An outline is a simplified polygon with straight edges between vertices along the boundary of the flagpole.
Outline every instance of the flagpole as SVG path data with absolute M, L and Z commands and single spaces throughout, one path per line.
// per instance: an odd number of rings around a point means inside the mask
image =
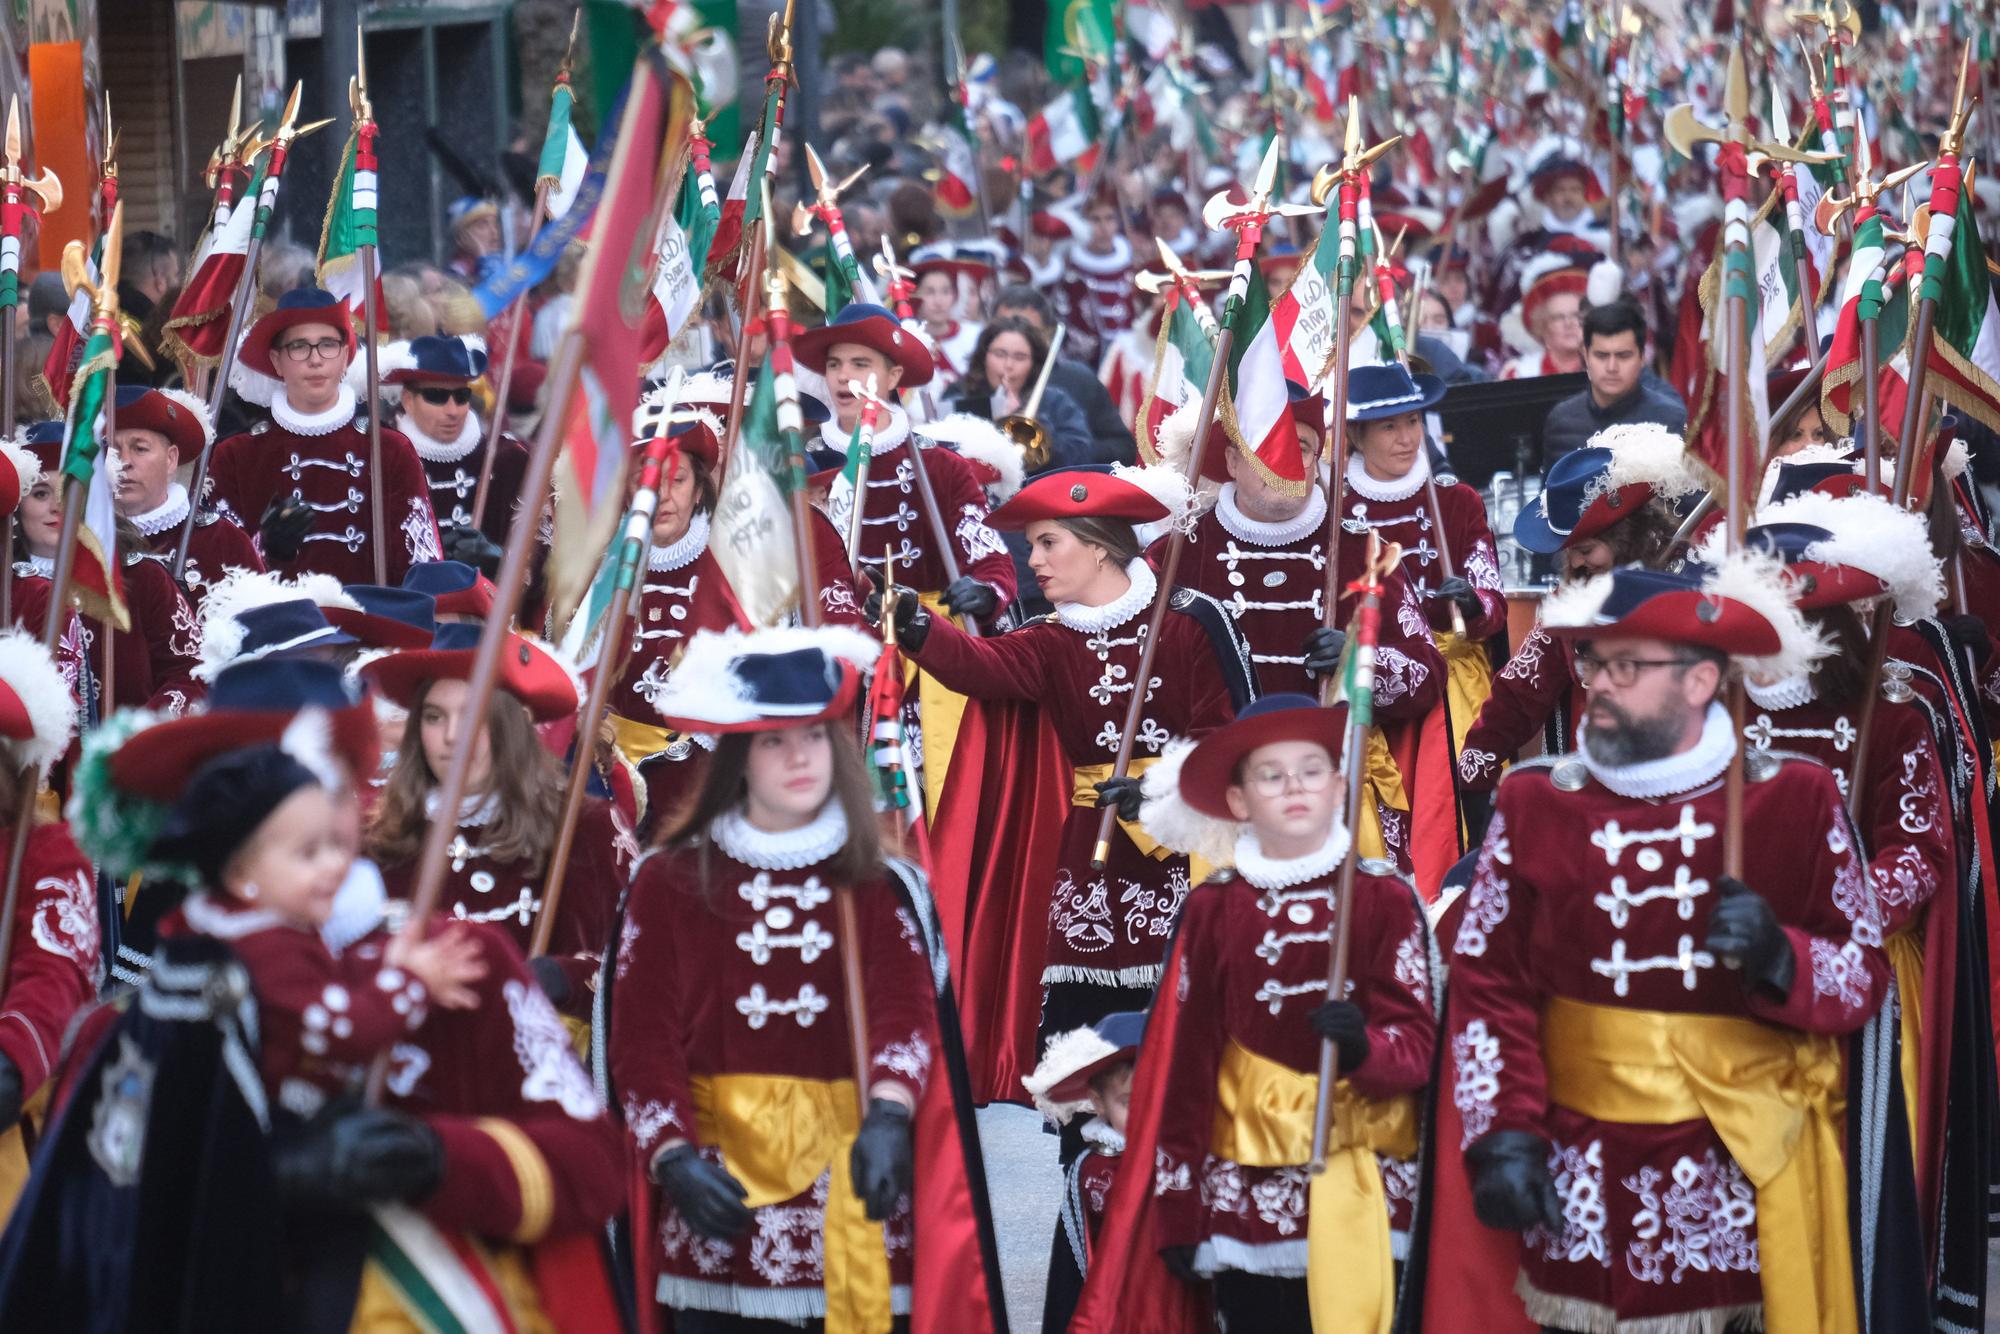
M 325 119 L 302 127 L 296 124 L 303 83 L 296 84 L 288 100 L 280 127 L 271 144 L 262 188 L 256 200 L 243 200 L 242 207 L 254 207 L 253 226 L 246 248 L 244 266 L 230 312 L 228 326 L 208 404 L 210 422 L 218 421 L 229 383 L 230 370 L 257 290 L 257 265 L 291 144 L 331 122 Z M 176 583 L 182 583 L 194 529 L 199 516 L 214 441 L 212 437 L 197 455 L 189 486 L 189 514 L 183 522 L 171 570 Z
M 797 393 L 790 333 L 790 317 L 786 301 L 787 281 L 774 262 L 765 275 L 770 364 L 776 401 L 777 426 L 787 457 L 789 503 L 798 579 L 798 614 L 803 625 L 816 628 L 823 621 L 811 521 L 812 511 L 807 493 L 802 414 Z M 758 183 L 765 193 L 763 215 L 766 256 L 774 256 L 777 248 L 774 243 L 768 180 Z M 865 1062 L 857 1067 L 858 1079 Z
M 474 495 L 471 525 L 474 529 L 482 529 L 497 449 L 509 414 L 509 399 L 520 342 L 519 320 L 527 294 L 525 288 L 509 303 L 502 326 L 508 331 L 507 344 L 502 355 L 501 371 Z M 548 198 L 557 181 L 545 174 L 536 180 L 533 211 L 528 236 L 533 239 L 548 216 Z M 576 39 L 582 11 L 580 6 L 573 17 L 568 49 L 555 77 L 552 102 L 569 83 Z
M 0 327 L 0 433 L 11 437 L 17 432 L 17 332 L 22 215 L 26 212 L 25 195 L 32 191 L 41 201 L 43 215 L 58 210 L 62 200 L 60 181 L 45 167 L 39 179 L 29 179 L 23 167 L 18 95 L 10 101 L 5 134 L 5 163 L 0 168 L 0 195 L 7 207 L 0 209 L 0 272 L 4 272 L 4 281 L 0 281 L 0 309 L 4 309 L 4 325 Z M 0 624 L 12 624 L 13 563 L 10 551 L 0 566 Z M 4 950 L 0 950 L 0 966 L 4 966 Z M 8 905 L 11 922 L 11 899 Z
M 638 485 L 627 511 L 611 603 L 598 637 L 599 658 L 587 696 L 577 716 L 571 763 L 557 835 L 546 867 L 542 899 L 528 953 L 530 957 L 547 954 L 565 882 L 575 834 L 594 761 L 597 734 L 618 669 L 625 628 L 640 592 L 640 573 L 652 549 L 652 527 L 657 510 L 666 462 L 671 454 L 676 471 L 686 460 L 664 431 L 686 375 L 677 366 L 668 382 L 662 434 L 650 443 L 644 455 Z
M 877 378 L 872 372 L 865 387 L 850 381 L 850 392 L 857 391 L 862 400 L 858 437 L 853 445 L 855 474 L 853 481 L 853 498 L 846 537 L 846 548 L 851 577 L 858 581 L 863 577 L 860 547 L 864 524 L 865 500 L 880 403 Z M 885 569 L 885 585 L 889 582 Z

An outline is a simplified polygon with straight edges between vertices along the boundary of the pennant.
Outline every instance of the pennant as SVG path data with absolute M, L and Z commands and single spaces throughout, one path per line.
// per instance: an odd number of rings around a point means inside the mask
M 647 367 L 658 361 L 699 308 L 703 275 L 720 220 L 721 211 L 711 171 L 707 140 L 696 138 L 692 143 L 693 154 L 689 169 L 684 175 L 674 210 L 663 215 L 656 250 L 656 263 L 642 337 L 640 364 Z
M 1947 174 L 1941 167 L 1934 172 L 1930 227 L 1926 243 L 1922 296 L 1936 298 L 1933 342 L 1930 354 L 1929 390 L 1992 429 L 2000 429 L 2000 317 L 1970 194 L 1959 179 L 1938 180 Z M 1949 176 L 1959 175 L 1954 163 Z
M 86 345 L 72 393 L 61 473 L 78 484 L 70 492 L 70 504 L 81 493 L 86 508 L 79 528 L 69 587 L 85 613 L 125 631 L 131 628 L 116 558 L 117 515 L 112 500 L 111 468 L 98 469 L 97 462 L 104 445 L 102 418 L 105 402 L 111 391 L 116 358 L 109 330 L 97 328 Z
M 175 359 L 197 366 L 217 366 L 222 359 L 229 315 L 242 277 L 256 213 L 252 203 L 262 192 L 269 161 L 261 160 L 242 198 L 231 200 L 227 183 L 218 189 L 211 225 L 190 261 L 190 277 L 177 298 L 162 335 L 163 346 Z M 80 341 L 89 320 L 87 295 L 80 322 L 74 304 L 70 316 Z M 71 377 L 51 375 L 48 383 L 68 386 Z
M 561 219 L 574 204 L 589 167 L 589 157 L 572 123 L 573 94 L 565 72 L 558 75 L 552 95 L 550 118 L 538 165 L 537 186 L 549 184 L 546 206 L 549 219 Z
M 317 253 L 317 274 L 320 287 L 348 304 L 350 324 L 365 329 L 366 296 L 362 280 L 360 251 L 377 245 L 378 176 L 375 143 L 378 128 L 373 121 L 357 121 L 344 149 L 341 164 L 333 187 Z M 386 308 L 376 279 L 377 330 L 385 330 Z
M 796 389 L 789 344 L 775 341 L 768 353 L 729 460 L 714 513 L 710 548 L 752 627 L 774 625 L 795 607 L 799 595 L 796 547 L 788 506 L 792 480 L 780 413 L 781 399 L 790 403 L 794 431 L 797 427 Z

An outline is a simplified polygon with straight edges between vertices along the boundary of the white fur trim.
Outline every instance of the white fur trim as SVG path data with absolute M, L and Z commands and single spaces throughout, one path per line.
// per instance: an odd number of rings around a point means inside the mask
M 34 767 L 39 776 L 46 776 L 55 762 L 67 751 L 77 724 L 77 703 L 59 669 L 38 638 L 18 629 L 0 630 L 0 682 L 4 682 L 21 700 L 33 734 L 28 738 L 0 743 L 17 764 Z
M 1706 570 L 1703 577 L 1703 590 L 1739 602 L 1767 620 L 1778 633 L 1781 648 L 1773 655 L 1737 657 L 1736 661 L 1746 672 L 1771 678 L 1809 673 L 1814 663 L 1832 653 L 1832 646 L 1822 628 L 1807 622 L 1792 600 L 1781 560 L 1762 551 L 1737 550 Z
M 1504 252 L 1519 237 L 1523 215 L 1521 205 L 1512 198 L 1503 198 L 1489 213 L 1487 219 L 1487 230 L 1489 239 L 1495 252 Z
M 251 368 L 239 359 L 232 359 L 229 369 L 229 385 L 246 401 L 266 408 L 270 408 L 282 391 L 282 381 Z
M 1240 824 L 1206 815 L 1188 804 L 1180 794 L 1180 776 L 1187 757 L 1196 747 L 1194 739 L 1178 738 L 1168 742 L 1153 765 L 1142 776 L 1140 826 L 1160 844 L 1176 852 L 1198 857 L 1218 867 L 1233 866 Z
M 1553 252 L 1544 252 L 1531 258 L 1521 269 L 1519 279 L 1519 291 L 1524 297 L 1542 277 L 1574 267 L 1570 255 Z
M 1092 1027 L 1081 1027 L 1054 1036 L 1033 1072 L 1022 1078 L 1022 1083 L 1035 1105 L 1049 1121 L 1058 1126 L 1064 1125 L 1079 1111 L 1090 1107 L 1089 1099 L 1056 1103 L 1048 1097 L 1049 1091 L 1077 1072 L 1099 1061 L 1115 1055 L 1119 1049 L 1104 1039 Z
M 997 505 L 1020 491 L 1025 478 L 1023 451 L 1012 439 L 987 420 L 970 414 L 956 413 L 933 422 L 912 426 L 912 434 L 926 442 L 950 446 L 960 454 L 1000 473 L 999 480 L 987 488 L 990 497 Z
M 1598 261 L 1592 265 L 1588 276 L 1586 290 L 1586 302 L 1588 306 L 1606 305 L 1616 300 L 1623 293 L 1625 277 L 1621 267 L 1617 262 L 1607 258 Z
M 1859 569 L 1888 583 L 1897 616 L 1906 621 L 1934 616 L 1945 595 L 1944 576 L 1929 543 L 1927 522 L 1921 514 L 1901 508 L 1885 497 L 1860 493 L 1838 498 L 1819 492 L 1806 492 L 1758 511 L 1758 523 L 1800 522 L 1832 532 L 1833 539 L 1815 545 L 1806 553 L 1812 559 Z
M 179 388 L 155 388 L 155 392 L 167 398 L 195 417 L 201 427 L 204 445 L 213 443 L 215 436 L 214 425 L 207 404 L 190 392 Z
M 42 475 L 38 458 L 26 448 L 17 434 L 0 437 L 0 458 L 4 458 L 18 476 L 20 493 L 25 496 L 36 484 Z
M 1521 305 L 1517 302 L 1503 313 L 1497 323 L 1503 341 L 1508 348 L 1521 355 L 1538 354 L 1542 351 L 1541 345 L 1526 328 Z
M 339 606 L 353 609 L 358 606 L 332 575 L 307 573 L 292 582 L 270 572 L 231 568 L 210 587 L 202 606 L 202 632 L 200 662 L 193 675 L 207 682 L 241 654 L 243 637 L 242 613 L 258 607 L 303 599 L 321 606 Z
M 733 663 L 748 654 L 783 654 L 811 647 L 850 664 L 863 673 L 870 672 L 880 655 L 881 643 L 860 630 L 844 626 L 774 627 L 747 633 L 737 629 L 699 632 L 688 642 L 665 687 L 654 700 L 660 715 L 702 720 L 718 725 L 754 722 L 764 716 L 753 701 L 740 690 Z

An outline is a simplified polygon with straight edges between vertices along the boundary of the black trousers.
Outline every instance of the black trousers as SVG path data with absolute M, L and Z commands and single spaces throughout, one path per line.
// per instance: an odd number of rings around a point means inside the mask
M 674 1334 L 798 1334 L 803 1329 L 813 1334 L 824 1329 L 824 1321 L 816 1319 L 803 1326 L 784 1321 L 694 1310 L 674 1309 L 673 1315 Z M 897 1316 L 892 1323 L 892 1334 L 907 1334 L 909 1323 L 908 1316 Z
M 1213 1284 L 1216 1308 L 1224 1334 L 1312 1334 L 1305 1278 L 1286 1278 L 1224 1270 L 1214 1276 Z

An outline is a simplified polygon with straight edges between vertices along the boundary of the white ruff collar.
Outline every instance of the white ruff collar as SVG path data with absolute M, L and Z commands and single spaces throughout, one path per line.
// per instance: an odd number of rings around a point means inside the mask
M 1262 852 L 1260 840 L 1254 829 L 1246 826 L 1237 839 L 1235 847 L 1235 869 L 1240 877 L 1255 888 L 1263 890 L 1281 890 L 1308 883 L 1326 876 L 1339 867 L 1346 856 L 1349 844 L 1348 832 L 1336 814 L 1327 839 L 1318 850 L 1298 858 L 1282 859 L 1268 857 Z
M 1710 783 L 1724 772 L 1738 746 L 1728 711 L 1719 701 L 1710 703 L 1700 738 L 1691 749 L 1659 759 L 1622 766 L 1608 766 L 1597 763 L 1581 742 L 1588 720 L 1577 725 L 1578 756 L 1596 780 L 1618 795 L 1635 798 L 1660 798 L 1688 792 Z
M 288 924 L 276 912 L 266 909 L 243 909 L 207 892 L 199 892 L 187 897 L 182 910 L 190 927 L 199 933 L 220 940 L 239 939 L 259 931 Z
M 1105 277 L 1120 275 L 1133 266 L 1133 254 L 1130 244 L 1123 234 L 1114 235 L 1112 248 L 1109 254 L 1099 254 L 1091 251 L 1080 241 L 1071 246 L 1068 256 L 1070 266 L 1090 276 Z
M 359 941 L 384 921 L 388 904 L 385 884 L 377 865 L 365 857 L 357 857 L 351 864 L 348 874 L 336 894 L 330 917 L 319 933 L 330 950 L 337 954 Z
M 1799 707 L 1818 698 L 1810 674 L 1801 674 L 1788 677 L 1769 685 L 1760 685 L 1754 681 L 1745 681 L 1747 694 L 1759 708 L 1774 710 L 1784 710 Z
M 54 571 L 54 558 L 35 555 L 31 553 L 27 556 L 26 563 L 29 567 L 32 574 L 45 578 L 52 579 Z
M 812 821 L 796 829 L 776 833 L 758 829 L 749 822 L 738 805 L 711 821 L 707 832 L 711 840 L 728 857 L 759 870 L 800 870 L 825 860 L 845 845 L 849 828 L 839 801 L 830 798 Z
M 1079 1137 L 1104 1156 L 1113 1157 L 1123 1154 L 1126 1147 L 1126 1137 L 1112 1128 L 1102 1118 L 1094 1118 L 1083 1123 L 1079 1130 Z
M 271 403 L 272 417 L 278 426 L 291 434 L 309 437 L 324 436 L 343 428 L 353 421 L 356 414 L 357 398 L 352 388 L 343 383 L 339 388 L 335 402 L 324 411 L 312 414 L 303 414 L 294 409 L 281 389 Z
M 490 793 L 482 795 L 461 798 L 459 827 L 477 827 L 490 823 L 498 813 L 498 799 L 496 795 Z M 425 794 L 424 807 L 426 817 L 433 819 L 438 815 L 440 803 L 438 790 L 434 788 Z
M 1322 535 L 1325 524 L 1327 504 L 1324 492 L 1316 485 L 1309 490 L 1304 508 L 1292 518 L 1279 521 L 1258 520 L 1246 515 L 1236 504 L 1236 485 L 1232 482 L 1223 485 L 1218 496 L 1215 510 L 1218 521 L 1225 531 L 1238 540 L 1262 547 L 1284 547 L 1307 538 Z
M 151 537 L 172 528 L 177 528 L 185 522 L 190 509 L 188 493 L 185 486 L 177 482 L 170 484 L 168 497 L 159 507 L 130 517 L 130 521 L 143 535 Z
M 1072 630 L 1088 634 L 1116 628 L 1131 620 L 1151 604 L 1157 591 L 1157 578 L 1142 556 L 1127 563 L 1124 570 L 1131 583 L 1126 592 L 1110 602 L 1097 607 L 1074 602 L 1055 603 L 1053 608 L 1058 621 Z
M 420 458 L 430 462 L 451 463 L 461 461 L 473 452 L 482 442 L 483 430 L 476 413 L 468 411 L 456 439 L 448 442 L 438 441 L 416 427 L 413 416 L 405 412 L 399 419 L 398 428 L 411 442 Z
M 887 421 L 878 424 L 871 447 L 871 457 L 882 455 L 904 444 L 909 434 L 909 421 L 904 409 L 893 405 L 889 408 Z M 820 438 L 823 447 L 845 456 L 852 436 L 852 430 L 842 430 L 834 418 L 820 424 Z
M 1359 452 L 1350 454 L 1347 464 L 1346 477 L 1349 489 L 1369 500 L 1380 502 L 1394 502 L 1407 499 L 1418 492 L 1430 476 L 1429 462 L 1427 450 L 1419 450 L 1416 462 L 1408 473 L 1400 478 L 1384 482 L 1368 476 Z
M 697 511 L 690 521 L 688 529 L 680 538 L 665 546 L 652 548 L 648 558 L 648 569 L 653 572 L 668 572 L 678 570 L 694 562 L 707 549 L 711 527 L 711 518 L 707 512 Z

